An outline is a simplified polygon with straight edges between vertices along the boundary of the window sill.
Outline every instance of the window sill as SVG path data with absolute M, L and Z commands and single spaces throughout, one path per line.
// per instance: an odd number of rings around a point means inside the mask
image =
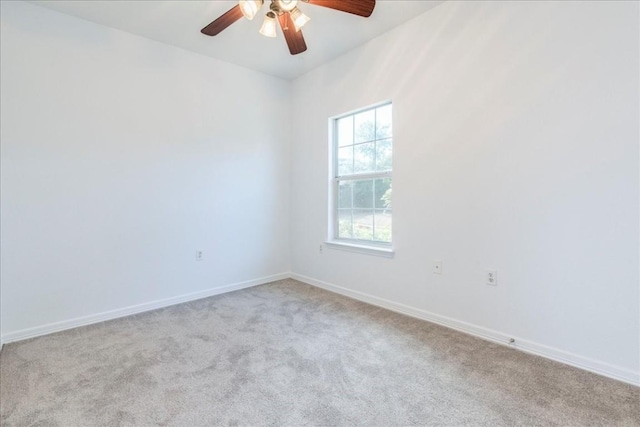
M 364 254 L 378 256 L 388 258 L 394 258 L 395 252 L 392 247 L 385 247 L 370 245 L 347 242 L 341 241 L 333 240 L 331 241 L 326 241 L 325 244 L 329 248 Z

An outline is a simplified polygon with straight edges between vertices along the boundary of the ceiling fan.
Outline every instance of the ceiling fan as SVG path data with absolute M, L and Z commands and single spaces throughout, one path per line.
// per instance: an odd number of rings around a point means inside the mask
M 281 27 L 291 55 L 297 55 L 307 50 L 307 48 L 301 29 L 310 18 L 302 12 L 298 6 L 301 2 L 316 5 L 368 18 L 373 12 L 375 5 L 375 0 L 271 0 L 269 10 L 266 14 L 261 28 L 260 33 L 268 37 L 276 37 L 276 19 Z M 204 35 L 215 36 L 235 22 L 244 16 L 251 21 L 256 16 L 265 0 L 239 0 L 238 4 L 219 17 L 201 30 Z

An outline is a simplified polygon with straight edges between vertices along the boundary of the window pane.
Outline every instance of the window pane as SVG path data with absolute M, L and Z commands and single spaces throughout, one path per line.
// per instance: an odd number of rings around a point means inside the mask
M 337 192 L 334 196 L 336 205 L 333 218 L 336 238 L 350 239 L 382 243 L 391 243 L 392 239 L 391 219 L 392 215 L 392 180 L 390 174 L 393 168 L 392 111 L 391 103 L 349 115 L 335 120 L 333 146 L 335 162 L 334 169 L 338 182 L 333 184 Z
M 376 171 L 388 171 L 392 170 L 392 139 L 385 139 L 387 140 L 377 141 L 376 144 Z
M 391 201 L 392 195 L 391 178 L 384 178 L 382 179 L 376 179 L 374 183 L 375 191 L 375 208 L 380 209 L 391 209 L 392 205 Z
M 354 173 L 374 172 L 375 152 L 375 142 L 360 144 L 354 146 Z
M 390 103 L 389 105 L 383 106 L 376 109 L 376 139 L 388 138 L 392 136 L 392 107 Z
M 355 143 L 372 141 L 375 140 L 375 110 L 371 110 L 355 115 Z
M 372 240 L 390 243 L 392 234 L 392 215 L 390 210 L 381 210 L 375 209 L 375 233 Z
M 353 146 L 349 146 L 338 149 L 338 176 L 341 176 L 353 173 Z
M 353 116 L 349 116 L 338 120 L 337 122 L 338 140 L 338 146 L 340 147 L 353 144 Z
M 361 240 L 373 240 L 373 210 L 357 210 L 353 209 L 353 238 Z
M 339 182 L 338 187 L 339 187 L 338 192 L 338 208 L 341 209 L 347 208 L 349 209 L 353 207 L 353 202 L 352 204 L 353 196 L 352 198 L 353 183 L 349 181 L 350 182 Z
M 353 182 L 353 208 L 374 208 L 374 203 L 373 180 L 359 180 Z
M 353 229 L 352 222 L 352 212 L 349 208 L 345 210 L 338 210 L 338 236 L 336 237 L 343 238 L 353 238 L 352 229 Z

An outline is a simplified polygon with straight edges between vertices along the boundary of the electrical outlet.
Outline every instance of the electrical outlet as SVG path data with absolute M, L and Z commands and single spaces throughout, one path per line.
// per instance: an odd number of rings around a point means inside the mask
M 196 261 L 202 261 L 204 258 L 204 251 L 202 250 L 196 250 Z
M 433 264 L 433 273 L 436 274 L 442 274 L 442 261 L 440 260 L 436 260 Z
M 319 247 L 319 253 L 322 254 L 323 254 L 324 247 L 323 244 L 320 244 Z
M 495 270 L 487 270 L 489 269 L 485 270 L 485 280 L 487 285 L 496 286 L 497 286 L 497 271 Z

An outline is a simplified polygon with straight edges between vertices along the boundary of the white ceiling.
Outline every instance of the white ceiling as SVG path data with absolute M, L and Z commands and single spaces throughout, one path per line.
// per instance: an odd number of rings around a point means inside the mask
M 295 56 L 290 55 L 281 31 L 275 40 L 259 35 L 262 15 L 251 21 L 243 18 L 215 37 L 204 36 L 199 30 L 238 3 L 234 1 L 213 0 L 203 1 L 155 1 L 141 0 L 135 1 L 73 0 L 38 0 L 31 3 L 107 26 L 125 31 L 195 52 L 287 79 L 295 78 L 436 6 L 444 1 L 410 0 L 378 0 L 372 16 L 365 18 L 303 3 L 300 7 L 312 19 L 303 29 L 308 51 Z M 265 4 L 262 11 L 268 11 Z

